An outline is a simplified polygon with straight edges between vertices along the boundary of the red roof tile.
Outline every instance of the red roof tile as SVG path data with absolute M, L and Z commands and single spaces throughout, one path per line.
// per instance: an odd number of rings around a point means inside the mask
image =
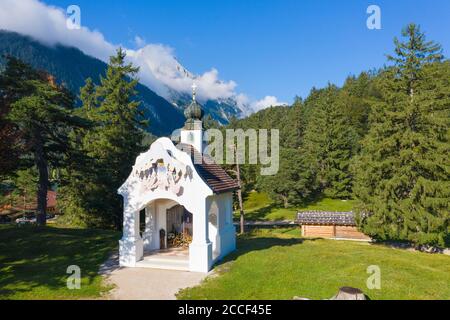
M 230 177 L 226 171 L 219 165 L 214 162 L 212 158 L 206 155 L 202 155 L 190 145 L 181 143 L 177 145 L 179 149 L 189 154 L 190 154 L 196 170 L 200 176 L 204 181 L 216 194 L 228 192 L 238 189 L 238 185 L 237 181 Z

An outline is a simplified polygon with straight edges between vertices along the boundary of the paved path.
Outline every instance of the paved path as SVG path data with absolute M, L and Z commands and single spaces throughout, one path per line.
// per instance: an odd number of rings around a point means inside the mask
M 119 268 L 117 256 L 114 256 L 101 267 L 100 272 L 106 277 L 108 282 L 116 287 L 104 298 L 114 300 L 172 300 L 176 299 L 175 295 L 180 289 L 198 285 L 207 275 L 199 273 L 142 268 Z

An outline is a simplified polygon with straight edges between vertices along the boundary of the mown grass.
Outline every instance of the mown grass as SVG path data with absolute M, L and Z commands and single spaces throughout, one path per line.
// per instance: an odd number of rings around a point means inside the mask
M 329 299 L 343 286 L 350 286 L 360 288 L 372 299 L 450 299 L 450 256 L 436 255 L 392 249 L 381 245 L 373 245 L 368 243 L 311 239 L 302 239 L 299 235 L 299 230 L 295 228 L 284 228 L 282 229 L 260 229 L 238 238 L 238 250 L 217 267 L 217 275 L 208 278 L 199 286 L 182 290 L 178 295 L 178 299 L 240 299 L 247 300 L 251 299 L 288 300 L 296 296 L 314 299 Z M 368 277 L 367 268 L 372 265 L 380 266 L 381 273 L 381 290 L 368 290 L 366 283 Z
M 43 228 L 31 227 L 0 226 L 0 299 L 79 299 L 100 297 L 102 293 L 109 289 L 102 282 L 102 278 L 98 273 L 99 267 L 116 247 L 119 236 L 117 232 L 98 230 L 89 230 L 47 227 Z M 67 285 L 67 267 L 75 264 L 81 268 L 81 290 L 68 290 Z
M 346 200 L 323 198 L 304 206 L 285 208 L 281 207 L 273 202 L 266 193 L 252 192 L 245 201 L 244 204 L 245 217 L 247 220 L 258 221 L 282 221 L 286 220 L 291 221 L 295 220 L 296 214 L 300 211 L 352 211 L 355 203 L 355 200 Z M 235 212 L 235 219 L 239 219 L 239 213 Z

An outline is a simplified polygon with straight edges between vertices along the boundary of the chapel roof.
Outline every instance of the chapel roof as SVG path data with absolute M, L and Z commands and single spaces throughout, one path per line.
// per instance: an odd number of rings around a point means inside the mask
M 230 177 L 228 173 L 219 165 L 215 163 L 213 159 L 207 155 L 201 154 L 192 146 L 188 144 L 182 143 L 177 144 L 177 148 L 187 153 L 191 156 L 194 166 L 196 170 L 199 175 L 203 180 L 212 190 L 216 194 L 228 192 L 238 189 L 238 185 L 237 181 Z

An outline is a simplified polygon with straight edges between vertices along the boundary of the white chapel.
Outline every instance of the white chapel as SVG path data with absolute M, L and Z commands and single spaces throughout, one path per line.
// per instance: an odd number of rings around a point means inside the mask
M 148 151 L 138 156 L 129 177 L 117 192 L 123 197 L 124 207 L 123 237 L 120 241 L 120 265 L 126 267 L 143 267 L 191 271 L 207 273 L 216 262 L 236 249 L 236 232 L 233 223 L 233 193 L 238 187 L 237 183 L 217 164 L 209 157 L 203 154 L 204 144 L 202 121 L 203 112 L 201 106 L 196 102 L 195 85 L 192 103 L 185 109 L 186 125 L 181 129 L 180 143 L 176 145 L 168 138 L 161 138 L 154 142 Z

